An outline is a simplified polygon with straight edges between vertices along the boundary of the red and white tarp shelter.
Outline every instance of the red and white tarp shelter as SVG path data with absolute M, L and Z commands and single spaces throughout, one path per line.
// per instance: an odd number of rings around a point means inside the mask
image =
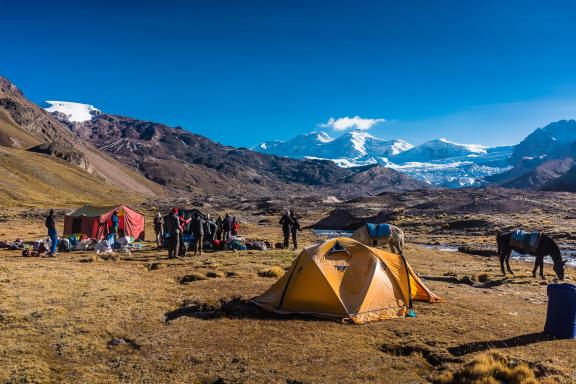
M 125 205 L 98 207 L 87 205 L 75 211 L 65 215 L 64 222 L 64 235 L 82 234 L 98 240 L 105 238 L 110 232 L 111 219 L 114 211 L 118 210 L 119 226 L 118 231 L 120 236 L 129 236 L 134 238 L 134 240 L 144 240 L 145 230 L 145 216 L 137 212 Z

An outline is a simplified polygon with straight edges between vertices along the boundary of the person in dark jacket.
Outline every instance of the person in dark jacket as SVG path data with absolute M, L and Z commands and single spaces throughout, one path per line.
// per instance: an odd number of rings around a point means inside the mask
M 208 213 L 206 216 L 205 225 L 205 231 L 204 235 L 206 240 L 210 241 L 210 243 L 213 243 L 215 239 L 216 241 L 217 231 L 218 227 L 216 223 L 211 217 Z
M 282 228 L 284 240 L 283 244 L 285 249 L 289 248 L 289 242 L 290 234 L 292 230 L 293 221 L 289 210 L 286 210 L 279 222 L 282 226 Z
M 167 220 L 166 225 L 167 230 L 170 236 L 168 248 L 168 256 L 170 259 L 177 258 L 180 246 L 180 236 L 182 232 L 180 222 L 178 215 L 178 209 L 173 208 Z
M 291 232 L 292 236 L 292 240 L 294 248 L 294 250 L 298 250 L 297 232 L 301 230 L 301 228 L 298 220 L 294 211 L 290 211 L 290 217 L 292 221 Z
M 154 219 L 154 228 L 156 239 L 158 249 L 159 248 L 161 247 L 163 242 L 164 228 L 164 220 L 159 211 Z
M 204 227 L 205 223 L 203 218 L 200 214 L 196 214 L 193 220 L 191 225 L 194 239 L 193 246 L 194 244 L 194 255 L 198 254 L 202 255 L 203 240 L 204 234 Z
M 227 241 L 232 238 L 233 233 L 232 233 L 234 225 L 235 219 L 235 218 L 226 213 L 223 224 L 224 234 L 224 240 Z
M 53 209 L 51 209 L 48 216 L 47 216 L 45 221 L 45 225 L 48 231 L 48 235 L 51 241 L 51 246 L 49 256 L 54 258 L 57 248 L 58 242 L 58 238 L 56 226 L 56 221 L 55 214 Z
M 216 230 L 216 240 L 222 240 L 223 234 L 223 220 L 221 216 L 219 215 L 216 220 L 217 229 Z

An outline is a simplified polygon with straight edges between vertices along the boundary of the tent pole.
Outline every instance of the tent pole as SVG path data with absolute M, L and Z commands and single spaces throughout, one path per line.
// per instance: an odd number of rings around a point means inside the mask
M 407 316 L 408 317 L 416 317 L 416 314 L 413 308 L 413 304 L 411 291 L 410 274 L 410 273 L 407 262 L 402 252 L 400 253 L 406 272 L 407 276 L 408 290 L 408 306 L 409 310 Z

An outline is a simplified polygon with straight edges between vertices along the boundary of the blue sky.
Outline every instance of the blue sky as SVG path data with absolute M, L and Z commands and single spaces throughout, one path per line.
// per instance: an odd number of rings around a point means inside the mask
M 118 1 L 80 2 L 56 1 L 20 2 L 0 0 L 0 23 L 4 32 L 0 65 L 0 74 L 14 81 L 32 101 L 63 100 L 90 103 L 105 111 L 180 126 L 224 143 L 239 146 L 251 146 L 265 140 L 284 139 L 316 129 L 318 124 L 346 116 L 387 120 L 372 127 L 370 132 L 386 138 L 400 137 L 416 144 L 435 137 L 446 137 L 457 142 L 499 145 L 516 143 L 534 129 L 554 120 L 576 117 L 576 54 L 574 50 L 576 3 L 568 0 L 530 1 L 463 0 L 361 1 L 280 0 L 276 1 Z

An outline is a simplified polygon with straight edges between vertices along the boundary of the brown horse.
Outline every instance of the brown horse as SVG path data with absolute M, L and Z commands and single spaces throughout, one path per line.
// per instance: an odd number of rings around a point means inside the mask
M 390 225 L 390 234 L 387 236 L 383 236 L 379 238 L 372 238 L 370 234 L 366 225 L 362 225 L 361 227 L 357 229 L 352 233 L 351 238 L 363 244 L 370 246 L 377 247 L 381 246 L 388 245 L 392 253 L 402 254 L 403 249 L 404 245 L 404 234 L 402 230 L 394 225 Z
M 513 274 L 508 261 L 513 250 L 523 255 L 528 254 L 536 257 L 533 272 L 533 277 L 536 277 L 538 266 L 540 269 L 540 275 L 543 280 L 545 278 L 543 273 L 544 263 L 544 256 L 550 255 L 553 261 L 553 269 L 559 280 L 564 280 L 565 265 L 566 261 L 562 259 L 560 249 L 554 240 L 547 235 L 541 234 L 538 246 L 535 251 L 531 251 L 525 248 L 511 245 L 512 236 L 514 231 L 498 233 L 497 238 L 498 254 L 500 259 L 500 263 L 502 274 L 507 275 L 504 266 L 505 263 L 509 273 Z

